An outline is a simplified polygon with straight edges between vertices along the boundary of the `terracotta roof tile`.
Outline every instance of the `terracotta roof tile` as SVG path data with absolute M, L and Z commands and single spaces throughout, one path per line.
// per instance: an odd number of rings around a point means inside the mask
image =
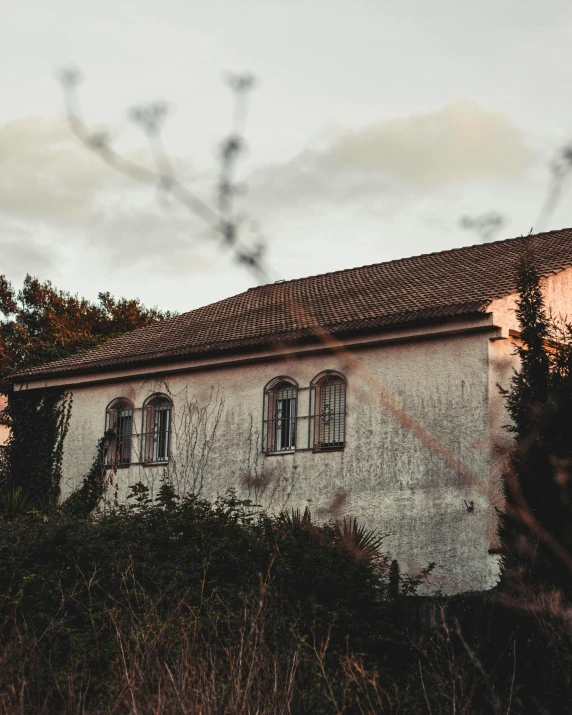
M 572 228 L 530 236 L 481 244 L 256 287 L 238 295 L 132 332 L 99 347 L 19 374 L 20 378 L 87 372 L 162 360 L 176 359 L 262 345 L 277 340 L 299 339 L 315 335 L 317 326 L 333 332 L 347 332 L 484 311 L 492 299 L 515 292 L 517 271 L 525 240 L 530 241 L 540 275 L 544 276 L 572 265 Z

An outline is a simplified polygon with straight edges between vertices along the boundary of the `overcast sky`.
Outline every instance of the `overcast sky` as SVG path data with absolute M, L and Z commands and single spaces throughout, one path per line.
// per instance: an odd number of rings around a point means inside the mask
M 199 220 L 107 169 L 72 137 L 64 120 L 63 101 L 54 74 L 63 66 L 76 65 L 84 75 L 81 93 L 84 116 L 92 126 L 107 126 L 120 149 L 146 162 L 144 141 L 127 118 L 128 109 L 145 101 L 165 100 L 171 107 L 163 138 L 181 174 L 207 201 L 213 198 L 217 172 L 216 147 L 231 123 L 231 96 L 223 81 L 226 72 L 250 71 L 258 82 L 251 99 L 246 136 L 249 148 L 239 171 L 248 188 L 239 208 L 266 238 L 269 262 L 277 276 L 293 278 L 478 242 L 478 236 L 460 227 L 460 218 L 498 210 L 507 221 L 497 238 L 513 237 L 531 230 L 572 226 L 572 191 L 565 192 L 548 225 L 539 226 L 539 215 L 549 183 L 548 164 L 572 138 L 572 3 L 568 0 L 302 0 L 91 0 L 26 0 L 20 3 L 2 0 L 0 79 L 0 270 L 18 286 L 26 272 L 93 299 L 100 290 L 140 299 L 148 305 L 185 311 L 237 293 L 254 284 L 253 277 L 220 251 Z

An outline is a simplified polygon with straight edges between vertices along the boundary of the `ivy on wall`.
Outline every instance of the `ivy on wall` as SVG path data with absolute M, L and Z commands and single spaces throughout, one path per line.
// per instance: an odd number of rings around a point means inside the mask
M 8 395 L 8 407 L 6 411 L 11 429 L 11 435 L 5 448 L 0 468 L 0 473 L 5 485 L 12 488 L 20 487 L 27 492 L 34 501 L 56 503 L 59 497 L 64 440 L 67 433 L 71 414 L 72 400 L 71 396 L 63 391 L 41 390 L 11 390 Z
M 95 303 L 57 288 L 49 281 L 41 281 L 27 274 L 20 289 L 14 288 L 4 275 L 0 275 L 0 396 L 9 395 L 10 407 L 5 410 L 0 399 L 0 425 L 7 425 L 13 432 L 7 447 L 0 450 L 0 478 L 4 488 L 13 491 L 21 487 L 32 500 L 54 500 L 58 499 L 63 443 L 68 425 L 71 402 L 64 393 L 41 390 L 14 392 L 10 383 L 11 375 L 95 347 L 135 329 L 168 319 L 177 313 L 147 308 L 136 299 L 115 298 L 107 292 L 99 294 Z
M 105 449 L 107 438 L 103 437 L 98 442 L 94 461 L 89 471 L 84 477 L 81 486 L 74 491 L 66 500 L 63 504 L 63 510 L 70 514 L 87 516 L 94 511 L 104 496 L 106 488 L 106 479 L 107 471 L 105 461 Z

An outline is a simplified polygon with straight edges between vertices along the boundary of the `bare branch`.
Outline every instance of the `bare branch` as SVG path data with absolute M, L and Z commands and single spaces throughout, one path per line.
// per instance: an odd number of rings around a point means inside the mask
M 572 144 L 568 144 L 562 148 L 554 161 L 549 165 L 551 176 L 548 192 L 536 223 L 536 230 L 542 230 L 547 227 L 562 197 L 566 181 L 569 177 L 572 166 Z
M 147 139 L 155 167 L 150 169 L 118 153 L 112 146 L 108 131 L 93 131 L 83 120 L 77 91 L 82 75 L 75 69 L 69 68 L 61 71 L 59 77 L 63 92 L 67 118 L 72 132 L 87 148 L 98 154 L 102 161 L 119 173 L 171 196 L 219 235 L 223 246 L 232 249 L 237 262 L 248 268 L 258 281 L 269 282 L 271 272 L 264 264 L 264 243 L 259 239 L 252 247 L 240 241 L 238 233 L 239 223 L 233 210 L 233 197 L 240 193 L 240 187 L 233 181 L 237 160 L 244 150 L 244 142 L 240 133 L 245 123 L 247 93 L 253 86 L 251 75 L 240 75 L 231 77 L 230 83 L 236 98 L 233 127 L 229 137 L 222 142 L 221 153 L 222 168 L 218 192 L 218 211 L 195 194 L 176 177 L 172 163 L 162 142 L 161 133 L 168 112 L 166 103 L 156 102 L 133 108 L 130 112 L 130 118 L 141 128 Z
M 476 232 L 481 242 L 487 242 L 492 241 L 497 234 L 504 226 L 506 221 L 502 214 L 495 211 L 491 211 L 474 217 L 468 216 L 461 217 L 460 225 L 463 229 Z

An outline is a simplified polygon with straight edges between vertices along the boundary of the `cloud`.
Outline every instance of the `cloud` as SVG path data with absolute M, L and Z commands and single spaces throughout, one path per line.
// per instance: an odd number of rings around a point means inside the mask
M 490 204 L 491 197 L 508 188 L 503 179 L 521 176 L 535 157 L 506 115 L 485 111 L 473 102 L 453 103 L 434 113 L 374 122 L 356 130 L 338 129 L 322 136 L 287 163 L 262 165 L 247 179 L 248 195 L 238 200 L 237 209 L 260 221 L 269 248 L 270 260 L 279 272 L 291 276 L 308 273 L 301 260 L 309 252 L 318 257 L 323 271 L 400 255 L 404 249 L 386 236 L 423 236 L 408 252 L 427 250 L 425 234 L 438 229 L 429 227 L 426 215 L 441 217 L 440 234 L 449 231 L 451 245 L 458 245 L 458 216 L 500 207 Z M 40 117 L 26 117 L 0 126 L 0 221 L 27 227 L 22 234 L 3 232 L 0 247 L 9 273 L 28 270 L 83 292 L 86 283 L 142 296 L 149 302 L 165 302 L 152 296 L 174 295 L 181 306 L 188 305 L 189 297 L 200 285 L 200 303 L 222 297 L 214 285 L 216 275 L 243 275 L 202 222 L 171 200 L 165 208 L 153 190 L 117 176 L 77 143 L 63 123 Z M 201 196 L 210 196 L 210 176 L 201 177 L 182 163 L 179 172 Z M 82 277 L 70 283 L 70 274 Z
M 534 155 L 508 117 L 502 113 L 486 111 L 475 102 L 461 101 L 447 105 L 435 112 L 373 122 L 358 130 L 343 132 L 323 155 L 324 168 L 341 170 L 349 168 L 384 173 L 412 186 L 436 186 L 447 182 L 519 177 L 534 162 Z
M 537 158 L 505 114 L 486 111 L 473 101 L 451 103 L 436 112 L 373 122 L 357 130 L 331 128 L 313 144 L 305 148 L 288 163 L 263 165 L 253 172 L 248 182 L 247 202 L 250 213 L 261 217 L 284 216 L 293 212 L 316 213 L 330 212 L 342 206 L 347 210 L 365 211 L 369 214 L 386 215 L 397 214 L 425 196 L 434 199 L 449 193 L 476 189 L 476 182 L 492 191 L 507 179 L 520 179 Z
M 113 180 L 113 173 L 95 156 L 79 145 L 64 122 L 42 116 L 34 115 L 19 118 L 0 124 L 0 211 L 6 215 L 31 219 L 69 223 L 86 220 L 98 214 L 97 195 L 106 184 Z
M 82 146 L 73 135 L 65 122 L 40 116 L 26 116 L 0 124 L 0 253 L 3 259 L 1 271 L 17 277 L 27 271 L 43 276 L 56 276 L 75 267 L 84 273 L 88 269 L 91 276 L 123 274 L 153 276 L 158 273 L 181 276 L 209 271 L 214 264 L 210 257 L 204 255 L 203 244 L 212 242 L 212 236 L 206 237 L 204 224 L 174 201 L 161 202 L 153 189 L 118 174 L 103 164 L 100 158 Z M 174 156 L 173 163 L 181 179 L 197 179 L 187 163 Z M 128 152 L 127 158 L 147 166 L 150 160 L 145 150 Z
M 54 269 L 61 257 L 57 256 L 53 246 L 48 243 L 44 237 L 39 237 L 34 233 L 17 225 L 13 221 L 0 220 L 0 254 L 2 258 L 0 269 L 0 273 L 21 276 L 28 272 L 33 273 L 43 273 Z
M 27 116 L 0 124 L 0 224 L 5 227 L 0 238 L 0 249 L 10 270 L 16 272 L 22 267 L 32 271 L 47 267 L 51 270 L 67 256 L 74 262 L 80 252 L 97 253 L 97 261 L 113 270 L 136 266 L 140 269 L 163 270 L 183 274 L 205 270 L 211 262 L 197 254 L 195 238 L 204 225 L 175 204 L 165 211 L 157 202 L 154 191 L 118 174 L 103 164 L 98 156 L 81 146 L 65 122 L 40 116 Z M 188 179 L 189 165 L 175 157 L 173 161 L 178 175 Z M 149 161 L 145 151 L 128 153 L 129 158 L 145 166 Z M 51 236 L 46 242 L 39 239 L 46 229 Z
M 214 241 L 214 236 L 206 234 L 203 224 L 175 203 L 169 210 L 157 205 L 152 191 L 141 190 L 138 201 L 114 208 L 107 206 L 103 217 L 86 228 L 85 234 L 89 250 L 96 250 L 99 254 L 99 259 L 113 271 L 138 270 L 154 272 L 167 272 L 172 275 L 183 275 L 208 270 L 211 266 L 211 261 L 204 253 L 204 246 Z

